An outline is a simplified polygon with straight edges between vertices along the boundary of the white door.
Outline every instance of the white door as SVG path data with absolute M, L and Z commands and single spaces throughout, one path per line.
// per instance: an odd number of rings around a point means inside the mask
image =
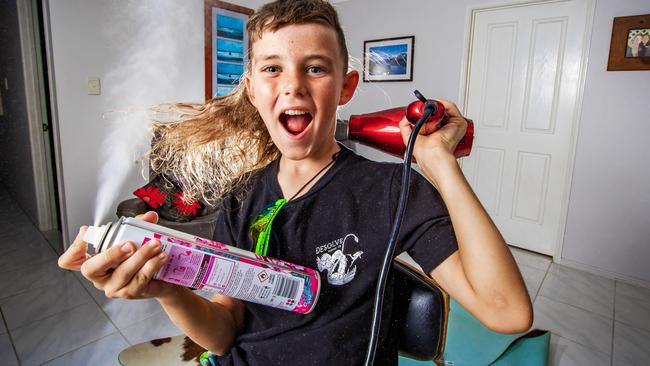
M 465 114 L 475 120 L 477 130 L 472 155 L 463 160 L 463 170 L 476 193 L 509 244 L 552 256 L 562 238 L 566 213 L 581 92 L 581 83 L 585 61 L 585 45 L 592 5 L 590 0 L 571 0 L 518 5 L 473 11 L 465 106 Z

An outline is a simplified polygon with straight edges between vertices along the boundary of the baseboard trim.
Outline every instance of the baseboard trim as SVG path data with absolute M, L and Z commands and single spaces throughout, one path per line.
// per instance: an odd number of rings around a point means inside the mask
M 555 263 L 565 266 L 570 267 L 594 274 L 600 276 L 638 286 L 650 289 L 650 281 L 645 280 L 623 274 L 616 272 L 607 270 L 597 267 L 582 263 L 572 260 L 564 258 L 558 258 Z

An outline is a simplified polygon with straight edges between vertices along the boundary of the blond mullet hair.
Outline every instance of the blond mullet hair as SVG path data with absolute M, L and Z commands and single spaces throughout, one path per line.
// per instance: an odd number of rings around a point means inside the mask
M 253 171 L 261 169 L 280 156 L 280 152 L 273 143 L 261 117 L 250 101 L 242 78 L 234 91 L 224 96 L 214 98 L 201 105 L 185 103 L 159 106 L 158 111 L 179 116 L 171 122 L 155 122 L 153 128 L 154 137 L 149 157 L 151 169 L 180 186 L 186 199 L 200 199 L 211 205 L 220 204 L 224 197 L 245 184 Z M 246 25 L 251 45 L 262 37 L 263 32 L 276 30 L 287 25 L 309 23 L 325 24 L 336 31 L 344 72 L 347 72 L 348 56 L 344 35 L 335 9 L 328 2 L 321 0 L 280 0 L 264 5 L 251 16 Z M 251 72 L 249 60 L 245 72 Z

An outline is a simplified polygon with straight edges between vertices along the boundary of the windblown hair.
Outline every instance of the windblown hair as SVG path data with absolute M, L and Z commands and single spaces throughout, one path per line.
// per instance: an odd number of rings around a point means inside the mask
M 236 188 L 245 184 L 252 171 L 262 168 L 280 156 L 280 152 L 274 144 L 257 110 L 249 101 L 243 79 L 234 91 L 224 96 L 213 98 L 202 105 L 183 103 L 160 106 L 157 111 L 176 115 L 172 122 L 157 121 L 154 125 L 154 135 L 149 159 L 152 170 L 179 185 L 183 191 L 185 199 L 200 199 L 211 205 L 219 204 L 224 197 Z M 328 2 L 321 0 L 279 0 L 262 6 L 249 18 L 246 27 L 251 45 L 267 31 L 273 32 L 286 25 L 317 22 L 332 27 L 336 32 L 345 72 L 347 71 L 348 55 L 344 35 L 335 10 Z M 250 72 L 250 60 L 245 72 Z
M 248 99 L 243 82 L 230 94 L 215 98 L 202 105 L 180 103 L 169 106 L 161 106 L 157 108 L 163 112 L 180 114 L 180 118 L 172 122 L 158 122 L 154 124 L 154 133 L 150 158 L 150 165 L 152 170 L 179 185 L 186 199 L 200 199 L 211 205 L 219 204 L 223 197 L 237 187 L 245 182 L 252 171 L 262 168 L 279 156 L 279 151 L 273 143 L 258 112 Z
M 337 12 L 329 2 L 321 0 L 279 0 L 266 4 L 256 11 L 254 15 L 249 18 L 246 26 L 249 37 L 252 43 L 262 37 L 263 33 L 267 31 L 274 32 L 286 25 L 308 23 L 320 23 L 330 27 L 336 32 L 340 55 L 344 65 L 343 72 L 347 74 L 348 60 L 348 52 L 345 40 L 345 36 L 339 20 Z

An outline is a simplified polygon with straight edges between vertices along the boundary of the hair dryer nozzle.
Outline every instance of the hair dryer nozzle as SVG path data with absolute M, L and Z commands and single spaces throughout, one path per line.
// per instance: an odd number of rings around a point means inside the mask
M 338 141 L 344 141 L 349 139 L 349 125 L 347 120 L 345 120 L 337 119 L 336 123 L 335 132 L 335 139 Z

